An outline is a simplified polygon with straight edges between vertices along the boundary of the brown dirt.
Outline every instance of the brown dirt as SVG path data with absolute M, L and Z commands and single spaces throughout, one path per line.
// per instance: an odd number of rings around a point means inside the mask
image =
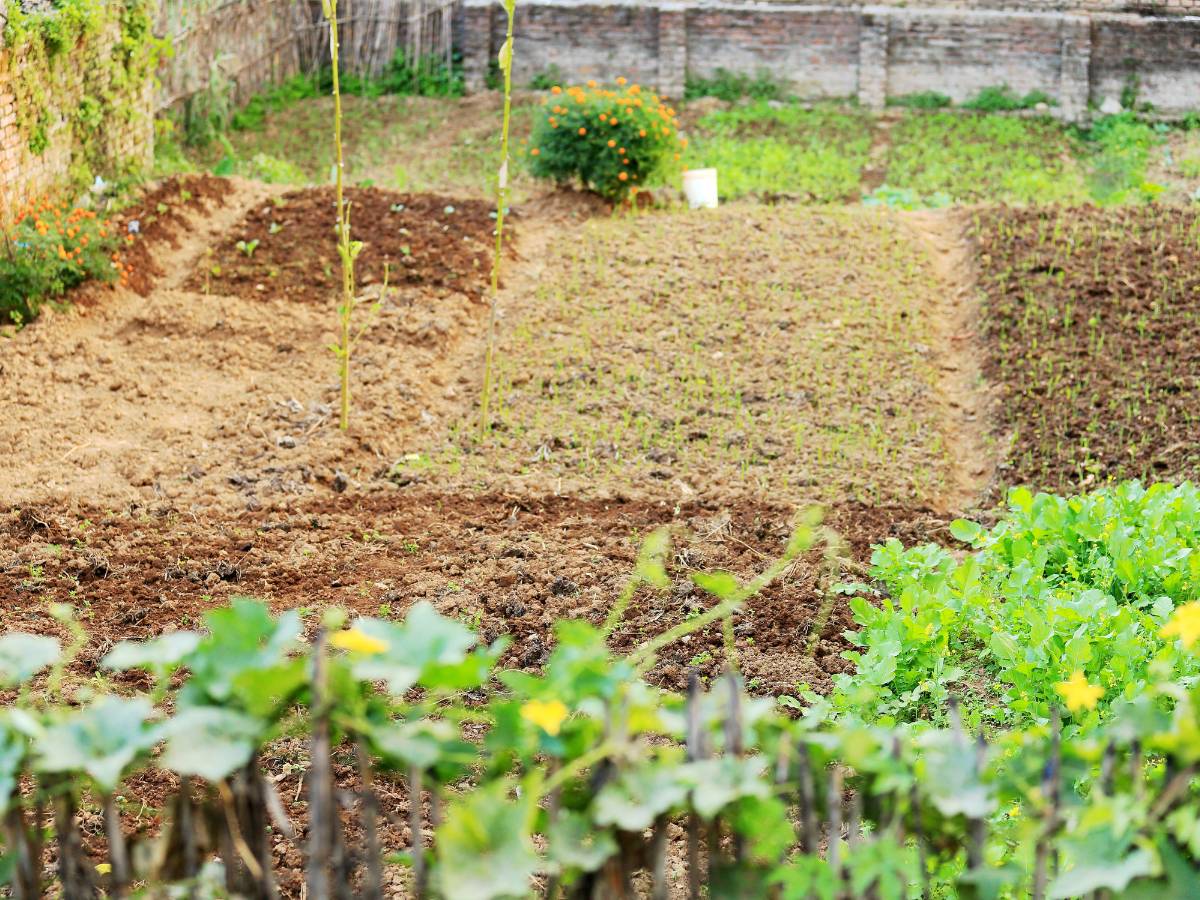
M 932 325 L 939 378 L 937 391 L 950 474 L 936 505 L 943 513 L 975 509 L 986 498 L 997 470 L 996 448 L 991 425 L 995 417 L 994 400 L 983 381 L 978 333 L 979 306 L 975 281 L 975 265 L 965 234 L 966 223 L 961 214 L 953 210 L 930 210 L 905 214 L 904 219 L 925 246 L 941 287 L 930 298 L 926 308 Z
M 1200 477 L 1200 264 L 1195 243 L 1200 217 L 1194 209 L 1143 206 L 1114 209 L 1000 209 L 977 214 L 973 229 L 979 252 L 980 286 L 986 292 L 986 377 L 1002 389 L 1000 439 L 1009 445 L 1002 468 L 1003 481 L 1068 493 L 1113 479 L 1180 480 Z
M 493 205 L 480 200 L 460 200 L 434 195 L 414 195 L 369 188 L 347 190 L 353 237 L 365 244 L 356 264 L 360 287 L 383 283 L 386 271 L 391 286 L 419 286 L 442 297 L 456 292 L 480 299 L 490 268 L 494 228 Z M 186 285 L 192 291 L 232 295 L 251 300 L 266 296 L 332 306 L 342 287 L 335 229 L 336 201 L 332 187 L 293 191 L 251 208 L 221 243 L 200 259 Z M 237 247 L 257 241 L 251 253 Z
M 58 633 L 47 604 L 73 601 L 91 638 L 78 666 L 80 676 L 96 675 L 99 658 L 120 639 L 148 639 L 178 627 L 201 627 L 205 612 L 239 594 L 259 597 L 278 610 L 340 605 L 364 615 L 401 616 L 413 602 L 426 598 L 443 613 L 474 625 L 486 642 L 505 634 L 514 638 L 504 664 L 534 670 L 553 647 L 552 626 L 557 617 L 579 617 L 601 622 L 632 569 L 642 535 L 662 524 L 676 529 L 670 592 L 640 591 L 614 645 L 629 649 L 712 603 L 688 581 L 690 571 L 722 568 L 743 577 L 755 575 L 781 552 L 789 534 L 793 509 L 749 502 L 729 506 L 486 495 L 474 496 L 416 489 L 387 495 L 339 496 L 293 504 L 287 512 L 247 511 L 236 515 L 185 515 L 157 508 L 55 510 L 35 507 L 14 510 L 0 519 L 0 585 L 10 600 L 0 614 L 0 629 Z M 831 674 L 848 670 L 841 633 L 853 624 L 840 597 L 823 610 L 820 553 L 799 560 L 782 580 L 751 601 L 737 620 L 739 663 L 757 693 L 788 693 L 803 681 L 823 691 Z M 927 512 L 846 504 L 830 510 L 829 525 L 846 536 L 852 568 L 866 563 L 870 545 L 896 535 L 909 542 L 931 538 L 945 521 Z M 722 669 L 721 633 L 717 627 L 664 651 L 657 674 L 664 683 L 681 688 L 690 664 L 709 677 Z

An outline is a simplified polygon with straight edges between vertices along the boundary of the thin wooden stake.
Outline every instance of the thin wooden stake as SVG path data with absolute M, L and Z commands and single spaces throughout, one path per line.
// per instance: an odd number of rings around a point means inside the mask
M 700 702 L 701 692 L 699 676 L 693 669 L 689 675 L 686 709 L 687 724 L 686 741 L 686 752 L 688 761 L 693 762 L 704 757 L 702 727 L 700 716 Z M 693 810 L 688 811 L 687 822 L 688 893 L 690 900 L 700 900 L 702 886 L 700 850 L 700 816 Z
M 423 820 L 422 810 L 423 774 L 420 768 L 414 765 L 409 769 L 409 822 L 411 834 L 412 860 L 414 895 L 418 900 L 423 900 L 427 895 L 427 874 L 424 855 Z
M 362 784 L 362 821 L 363 833 L 366 846 L 365 874 L 362 895 L 366 900 L 382 900 L 383 890 L 382 854 L 378 833 L 379 798 L 374 786 L 374 775 L 370 757 L 362 737 L 355 741 L 356 759 Z
M 114 796 L 110 794 L 103 798 L 103 811 L 111 872 L 111 892 L 113 897 L 121 898 L 127 895 L 131 875 L 127 847 L 120 820 L 120 814 Z
M 827 803 L 829 830 L 828 835 L 826 856 L 829 867 L 833 872 L 838 886 L 837 893 L 839 897 L 843 895 L 844 875 L 842 868 L 841 853 L 842 801 L 843 772 L 840 766 L 834 765 L 830 774 L 827 787 Z
M 801 848 L 805 854 L 814 855 L 819 852 L 819 836 L 816 812 L 815 787 L 810 754 L 807 744 L 801 741 L 798 748 L 799 792 L 801 818 L 803 823 Z
M 330 865 L 332 829 L 331 821 L 337 814 L 333 801 L 329 718 L 327 704 L 326 630 L 322 627 L 317 630 L 314 644 L 312 682 L 312 699 L 313 723 L 310 753 L 310 769 L 308 775 L 310 830 L 309 855 L 306 878 L 306 900 L 330 900 Z

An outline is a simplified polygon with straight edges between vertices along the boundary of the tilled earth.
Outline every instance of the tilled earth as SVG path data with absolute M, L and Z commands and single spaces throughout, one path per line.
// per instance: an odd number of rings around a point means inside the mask
M 627 650 L 713 603 L 690 583 L 688 572 L 721 568 L 751 578 L 781 553 L 791 530 L 792 510 L 761 504 L 671 506 L 655 502 L 453 494 L 399 489 L 392 493 L 300 503 L 284 514 L 259 510 L 221 518 L 186 516 L 156 507 L 65 512 L 26 507 L 0 519 L 0 588 L 10 600 L 0 616 L 4 629 L 57 633 L 47 607 L 54 601 L 74 602 L 91 637 L 78 665 L 80 676 L 95 676 L 99 659 L 120 639 L 148 639 L 175 628 L 201 627 L 204 613 L 238 595 L 258 596 L 279 611 L 303 606 L 312 616 L 332 603 L 366 616 L 400 616 L 414 601 L 429 600 L 442 612 L 474 627 L 486 642 L 507 634 L 513 641 L 503 664 L 534 671 L 550 653 L 554 620 L 570 616 L 602 621 L 633 567 L 641 535 L 662 524 L 673 527 L 672 590 L 639 593 L 614 643 Z M 848 671 L 842 632 L 853 625 L 844 602 L 824 593 L 829 580 L 820 550 L 813 550 L 774 585 L 748 603 L 736 626 L 740 664 L 756 693 L 791 693 L 802 683 L 825 691 L 831 674 Z M 946 520 L 923 511 L 850 505 L 831 508 L 827 524 L 844 537 L 842 575 L 866 564 L 871 544 L 896 536 L 910 543 L 940 535 Z M 714 627 L 664 651 L 657 672 L 661 683 L 680 688 L 692 666 L 708 677 L 724 668 L 720 629 Z
M 1075 492 L 1111 479 L 1180 480 L 1200 477 L 1200 253 L 1197 249 L 1200 215 L 1192 208 L 1149 205 L 1114 209 L 1041 207 L 980 212 L 975 223 L 980 287 L 986 294 L 984 331 L 987 347 L 984 375 L 1001 390 L 999 426 L 1009 444 L 1000 480 L 1060 492 Z
M 90 637 L 68 675 L 67 697 L 82 701 L 90 691 L 144 689 L 136 676 L 109 676 L 97 664 L 113 643 L 202 626 L 205 613 L 239 594 L 261 598 L 277 611 L 301 607 L 310 626 L 331 603 L 368 616 L 400 617 L 421 598 L 477 630 L 482 639 L 512 638 L 502 665 L 535 672 L 553 648 L 553 622 L 570 616 L 602 621 L 633 567 L 641 539 L 657 525 L 672 526 L 671 589 L 638 592 L 613 645 L 628 650 L 712 604 L 689 580 L 692 571 L 724 569 L 747 579 L 782 553 L 797 509 L 813 492 L 766 494 L 735 473 L 692 491 L 655 477 L 609 475 L 568 485 L 530 463 L 493 470 L 460 423 L 473 421 L 487 319 L 485 246 L 492 224 L 486 205 L 368 191 L 353 193 L 356 229 L 365 238 L 364 271 L 378 285 L 389 253 L 399 264 L 388 273 L 397 290 L 365 336 L 355 364 L 355 413 L 348 433 L 336 428 L 329 335 L 334 314 L 329 285 L 312 278 L 334 259 L 329 191 L 284 194 L 266 185 L 206 178 L 167 181 L 135 207 L 141 238 L 132 245 L 141 278 L 128 290 L 92 289 L 71 312 L 48 315 L 14 337 L 0 366 L 0 387 L 12 408 L 0 428 L 13 453 L 0 482 L 7 503 L 0 515 L 0 629 L 63 635 L 48 611 L 52 602 L 71 602 Z M 945 536 L 946 518 L 878 467 L 862 466 L 858 480 L 883 486 L 867 496 L 913 498 L 911 503 L 851 500 L 861 492 L 827 490 L 827 524 L 845 539 L 833 566 L 817 548 L 746 605 L 735 620 L 737 663 L 756 694 L 794 693 L 801 684 L 828 691 L 835 675 L 850 671 L 843 632 L 854 626 L 842 597 L 827 590 L 837 580 L 862 576 L 872 544 L 894 536 L 908 543 Z M 510 266 L 502 306 L 537 310 L 546 247 L 578 235 L 581 198 L 557 194 L 517 213 L 520 264 Z M 710 679 L 726 664 L 719 627 L 666 647 L 650 677 L 666 686 L 683 687 L 691 669 Z M 303 829 L 306 746 L 286 739 L 271 747 L 263 762 L 295 823 Z M 153 770 L 125 786 L 127 828 L 154 833 L 174 779 Z M 403 787 L 384 781 L 385 846 L 408 847 Z M 299 897 L 302 872 L 299 850 L 275 837 L 281 894 Z M 85 839 L 100 861 L 102 823 L 89 806 L 81 813 Z M 339 782 L 353 786 L 353 767 L 339 759 Z M 447 445 L 455 452 L 434 467 L 426 462 Z M 252 255 L 236 249 L 236 241 L 260 240 Z M 929 401 L 921 414 L 935 424 L 937 407 Z M 942 452 L 916 449 L 919 458 L 941 459 Z
M 360 285 L 382 284 L 386 274 L 390 285 L 420 286 L 440 296 L 455 290 L 479 298 L 491 265 L 491 246 L 495 225 L 492 205 L 478 200 L 460 200 L 433 195 L 404 194 L 372 188 L 346 190 L 353 239 L 364 242 L 356 269 Z M 330 304 L 341 288 L 341 272 L 335 228 L 338 212 L 333 188 L 295 190 L 250 209 L 222 243 L 201 257 L 186 286 L 193 290 L 230 294 L 252 300 L 267 294 L 297 301 Z

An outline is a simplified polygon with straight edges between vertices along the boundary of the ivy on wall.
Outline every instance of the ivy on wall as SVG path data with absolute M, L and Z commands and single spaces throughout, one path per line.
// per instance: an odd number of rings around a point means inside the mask
M 0 0 L 6 4 L 7 21 L 3 31 L 6 48 L 0 79 L 8 81 L 15 96 L 19 129 L 31 155 L 38 156 L 47 151 L 55 118 L 65 118 L 70 128 L 72 151 L 69 178 L 76 185 L 88 182 L 99 172 L 129 173 L 140 161 L 119 158 L 119 138 L 153 115 L 146 98 L 160 55 L 170 46 L 153 35 L 153 24 L 157 0 L 122 0 L 112 3 L 96 0 L 55 0 L 47 9 L 29 10 L 18 0 Z M 81 96 L 61 89 L 63 85 L 80 84 Z M 80 83 L 72 69 L 82 72 Z

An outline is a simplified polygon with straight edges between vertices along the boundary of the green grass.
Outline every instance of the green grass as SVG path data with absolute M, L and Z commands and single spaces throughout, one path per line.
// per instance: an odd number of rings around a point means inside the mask
M 704 115 L 691 130 L 694 136 L 684 158 L 689 168 L 716 167 L 719 171 L 719 186 L 722 197 L 733 198 L 751 195 L 792 197 L 818 203 L 834 203 L 855 197 L 871 145 L 871 117 L 857 110 L 843 110 L 829 105 L 807 110 L 797 105 L 772 105 L 764 101 Z
M 498 98 L 486 95 L 464 99 L 391 95 L 372 97 L 343 96 L 346 163 L 351 184 L 367 184 L 407 191 L 428 191 L 474 196 L 490 195 L 499 151 L 496 139 L 501 115 Z M 197 168 L 285 183 L 327 183 L 333 163 L 333 151 L 325 135 L 331 115 L 331 99 L 324 97 L 298 100 L 276 108 L 266 102 L 254 127 L 232 131 L 206 148 L 185 150 L 186 158 Z M 513 110 L 513 133 L 520 138 L 530 131 L 534 106 L 520 105 Z M 520 173 L 513 180 L 519 198 L 529 183 Z
M 966 115 L 951 113 L 906 116 L 894 127 L 887 163 L 887 184 L 893 188 L 910 191 L 921 197 L 944 195 L 954 202 L 1001 202 L 1028 203 L 1080 202 L 1088 197 L 1084 177 L 1074 154 L 1073 140 L 1063 127 L 1050 119 L 1028 119 L 994 115 Z

